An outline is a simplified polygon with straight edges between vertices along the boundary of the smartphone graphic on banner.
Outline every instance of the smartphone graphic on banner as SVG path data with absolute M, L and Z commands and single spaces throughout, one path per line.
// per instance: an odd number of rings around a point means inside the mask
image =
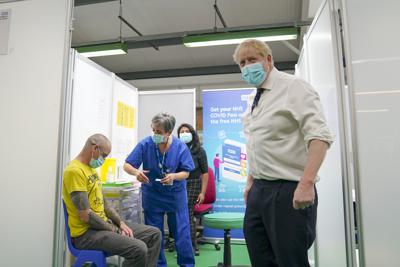
M 233 180 L 241 182 L 245 182 L 247 178 L 247 162 L 246 145 L 237 141 L 229 139 L 226 139 L 222 147 L 222 161 L 223 159 L 222 168 L 222 177 Z

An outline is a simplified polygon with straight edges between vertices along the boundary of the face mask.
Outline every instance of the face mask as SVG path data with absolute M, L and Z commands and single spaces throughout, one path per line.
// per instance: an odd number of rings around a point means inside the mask
M 249 84 L 256 87 L 261 85 L 264 81 L 266 78 L 267 73 L 266 72 L 263 67 L 263 66 L 262 62 L 256 62 L 258 63 L 249 64 L 241 68 L 242 75 L 242 79 Z
M 153 133 L 152 138 L 152 140 L 155 142 L 153 143 L 159 144 L 164 142 L 164 136 L 162 135 Z
M 104 161 L 104 159 L 100 154 L 98 158 L 99 159 L 94 159 L 92 155 L 92 159 L 90 161 L 89 165 L 93 168 L 95 169 L 103 165 Z
M 190 133 L 180 133 L 180 137 L 179 137 L 182 142 L 186 143 L 190 143 L 192 140 L 192 134 Z

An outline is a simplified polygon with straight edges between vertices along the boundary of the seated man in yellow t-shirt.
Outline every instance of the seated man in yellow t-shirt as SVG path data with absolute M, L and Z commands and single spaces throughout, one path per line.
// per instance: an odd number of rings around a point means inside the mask
M 128 225 L 122 221 L 117 212 L 109 206 L 103 197 L 102 192 L 101 182 L 95 169 L 101 166 L 111 150 L 111 143 L 104 135 L 96 134 L 89 137 L 82 150 L 77 157 L 68 164 L 64 171 L 62 196 L 68 212 L 68 222 L 74 246 L 78 249 L 89 249 L 102 250 L 112 255 L 119 255 L 125 258 L 123 266 L 135 266 L 152 267 L 156 266 L 161 244 L 161 232 L 155 227 L 138 224 Z

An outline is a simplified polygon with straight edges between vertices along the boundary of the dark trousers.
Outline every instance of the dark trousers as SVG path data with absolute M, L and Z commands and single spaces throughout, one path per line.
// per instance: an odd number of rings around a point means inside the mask
M 200 178 L 197 179 L 193 179 L 187 180 L 187 186 L 188 206 L 190 227 L 190 229 L 192 244 L 195 247 L 197 247 L 196 242 L 196 222 L 194 218 L 194 206 L 196 205 L 198 196 L 200 194 L 201 188 L 201 182 Z
M 175 248 L 177 253 L 177 262 L 180 267 L 192 267 L 195 265 L 195 261 L 192 246 L 190 235 L 190 230 L 188 210 L 187 208 L 183 208 L 174 212 L 167 212 L 167 217 L 169 229 L 173 234 L 175 244 Z M 165 212 L 160 212 L 148 211 L 144 210 L 145 224 L 150 225 L 156 227 L 161 231 L 162 235 L 162 244 L 164 244 L 164 216 Z M 157 266 L 160 267 L 167 267 L 167 263 L 163 248 L 161 249 L 159 254 Z
M 317 212 L 318 198 L 315 190 L 315 204 L 303 210 L 295 210 L 293 207 L 293 195 L 298 183 L 284 180 L 270 181 L 255 179 L 248 195 L 244 223 L 244 233 L 252 267 L 309 267 L 308 256 L 308 251 L 315 239 L 315 231 Z

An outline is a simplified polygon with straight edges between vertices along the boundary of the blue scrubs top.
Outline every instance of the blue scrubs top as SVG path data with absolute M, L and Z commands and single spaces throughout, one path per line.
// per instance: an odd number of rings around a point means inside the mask
M 174 212 L 183 209 L 187 209 L 186 179 L 180 181 L 174 180 L 172 186 L 162 184 L 155 179 L 163 179 L 163 173 L 177 173 L 183 171 L 190 172 L 194 169 L 194 165 L 190 151 L 185 143 L 174 137 L 170 146 L 164 155 L 160 152 L 158 147 L 154 142 L 150 136 L 140 141 L 125 161 L 137 169 L 143 164 L 143 170 L 149 171 L 146 175 L 150 181 L 148 184 L 142 182 L 142 206 L 145 211 L 154 212 Z

